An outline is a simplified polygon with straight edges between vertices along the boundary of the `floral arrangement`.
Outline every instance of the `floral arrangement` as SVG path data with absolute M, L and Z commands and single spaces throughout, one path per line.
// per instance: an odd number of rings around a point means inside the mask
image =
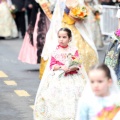
M 85 19 L 88 15 L 88 11 L 86 7 L 84 6 L 78 6 L 74 8 L 71 8 L 70 10 L 70 14 L 69 12 L 70 16 L 71 16 L 76 19 L 80 19 L 81 20 Z
M 116 115 L 120 110 L 120 98 L 117 98 L 117 100 L 114 105 L 109 107 L 105 107 L 102 111 L 99 112 L 97 116 L 97 120 L 113 120 Z
M 10 8 L 11 13 L 13 13 L 17 12 L 17 9 L 15 5 L 11 5 Z
M 15 13 L 17 12 L 17 9 L 15 5 L 11 5 L 10 7 L 10 11 L 14 19 L 16 17 Z
M 115 35 L 118 40 L 120 40 L 120 29 L 118 29 L 117 31 L 116 29 Z
M 70 53 L 67 55 L 67 59 L 65 65 L 66 66 L 69 68 L 70 67 L 76 66 L 80 66 L 81 62 L 79 58 L 75 56 Z M 67 73 L 64 72 L 59 75 L 60 78 L 64 73 L 64 76 L 67 76 L 69 74 L 74 75 L 72 74 L 77 74 L 77 70 L 73 71 L 71 71 Z

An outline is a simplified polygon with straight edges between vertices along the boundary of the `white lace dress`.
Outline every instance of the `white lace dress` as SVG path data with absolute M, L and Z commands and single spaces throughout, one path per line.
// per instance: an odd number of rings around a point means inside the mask
M 0 5 L 0 36 L 3 37 L 13 37 L 13 38 L 18 36 L 18 33 L 16 25 L 14 20 L 11 14 L 8 6 L 6 2 L 4 1 L 5 2 L 1 2 Z
M 34 119 L 35 120 L 75 120 L 75 115 L 76 115 L 78 99 L 79 99 L 86 83 L 87 77 L 86 72 L 85 72 L 83 67 L 81 67 L 78 72 L 78 73 L 72 75 L 70 74 L 66 76 L 62 75 L 61 78 L 59 75 L 64 71 L 58 70 L 54 72 L 52 70 L 48 71 L 47 72 L 46 76 L 43 75 L 42 83 L 40 85 L 38 90 L 37 95 L 35 102 Z M 53 52 L 52 57 L 54 57 L 59 65 L 59 63 L 65 64 L 67 56 L 70 53 L 74 55 L 75 54 L 77 50 L 74 48 L 69 47 L 69 48 L 66 49 L 64 53 L 61 50 L 57 49 Z M 54 61 L 50 61 L 52 62 L 53 65 L 54 63 Z

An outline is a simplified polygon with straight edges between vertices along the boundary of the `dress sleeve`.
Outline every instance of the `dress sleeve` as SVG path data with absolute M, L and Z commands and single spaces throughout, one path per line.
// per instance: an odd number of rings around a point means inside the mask
M 76 115 L 76 119 L 74 120 L 88 120 L 88 107 L 84 100 L 80 100 L 78 104 L 77 114 Z
M 58 61 L 52 56 L 51 59 L 50 65 L 50 69 L 53 69 L 53 67 L 55 64 L 60 65 L 64 65 L 64 64 Z
M 50 65 L 50 69 L 52 69 L 53 65 L 54 65 L 58 62 L 56 60 L 52 55 Z

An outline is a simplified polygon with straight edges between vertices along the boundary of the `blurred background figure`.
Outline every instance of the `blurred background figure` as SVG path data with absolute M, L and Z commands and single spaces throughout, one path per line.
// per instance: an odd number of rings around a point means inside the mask
M 109 44 L 108 51 L 106 53 L 104 63 L 105 61 L 105 65 L 106 64 L 114 69 L 116 73 L 119 86 L 120 86 L 120 7 L 119 3 L 120 5 L 120 0 L 117 0 L 116 3 L 117 10 L 116 8 L 117 12 L 118 13 L 114 15 L 115 19 L 119 20 L 117 21 L 118 23 L 116 27 L 116 32 L 115 30 L 112 36 L 111 35 L 111 40 Z
M 115 5 L 116 0 L 101 0 L 101 4 L 104 5 Z
M 26 9 L 25 6 L 26 0 L 12 0 L 12 4 L 15 5 L 15 6 L 17 10 L 15 14 L 16 18 L 15 16 L 15 21 L 17 25 L 18 31 L 21 31 L 22 39 L 24 37 L 26 29 L 25 18 L 25 13 Z
M 100 27 L 100 15 L 102 10 L 100 9 L 102 9 L 98 1 L 99 0 L 85 0 L 85 2 L 89 10 L 89 15 L 88 19 L 89 23 L 89 28 L 91 32 L 91 36 L 94 41 L 95 44 L 98 49 L 103 47 L 104 46 L 103 43 L 102 39 L 102 35 Z
M 11 4 L 10 0 L 9 1 L 9 7 L 6 0 L 1 0 L 0 3 L 0 37 L 8 38 L 9 37 L 14 38 L 18 36 L 18 33 L 16 25 L 10 11 L 10 7 L 9 9 L 10 5 L 10 2 Z
M 50 20 L 48 19 L 46 15 L 43 11 L 41 7 L 35 0 L 34 0 L 30 3 L 32 3 L 31 16 L 30 18 L 28 27 L 24 38 L 23 42 L 18 58 L 20 61 L 31 64 L 35 64 L 40 63 L 40 58 L 42 50 L 44 45 L 46 34 L 48 30 L 50 24 Z
M 31 15 L 32 11 L 34 5 L 33 5 L 35 1 L 36 0 L 26 0 L 25 3 L 25 7 L 27 11 L 28 20 L 28 24 L 30 24 Z

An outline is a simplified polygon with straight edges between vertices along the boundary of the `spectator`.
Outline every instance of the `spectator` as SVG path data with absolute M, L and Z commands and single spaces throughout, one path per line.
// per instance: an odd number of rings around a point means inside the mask
M 36 1 L 32 0 L 27 0 L 25 1 L 25 5 L 27 12 L 28 20 L 28 24 L 30 24 L 31 15 L 33 7 L 33 3 Z
M 115 5 L 115 4 L 114 0 L 101 0 L 101 4 L 104 5 Z
M 25 4 L 26 0 L 12 0 L 12 2 L 16 7 L 17 11 L 15 15 L 16 15 L 15 20 L 15 21 L 17 25 L 18 31 L 21 31 L 22 37 L 24 37 L 26 29 L 25 18 L 25 10 L 26 12 Z
M 6 0 L 1 0 L 0 3 L 0 39 L 7 38 L 16 38 L 18 35 L 18 33 L 16 25 L 12 16 L 10 12 L 10 10 L 8 6 L 8 4 Z

